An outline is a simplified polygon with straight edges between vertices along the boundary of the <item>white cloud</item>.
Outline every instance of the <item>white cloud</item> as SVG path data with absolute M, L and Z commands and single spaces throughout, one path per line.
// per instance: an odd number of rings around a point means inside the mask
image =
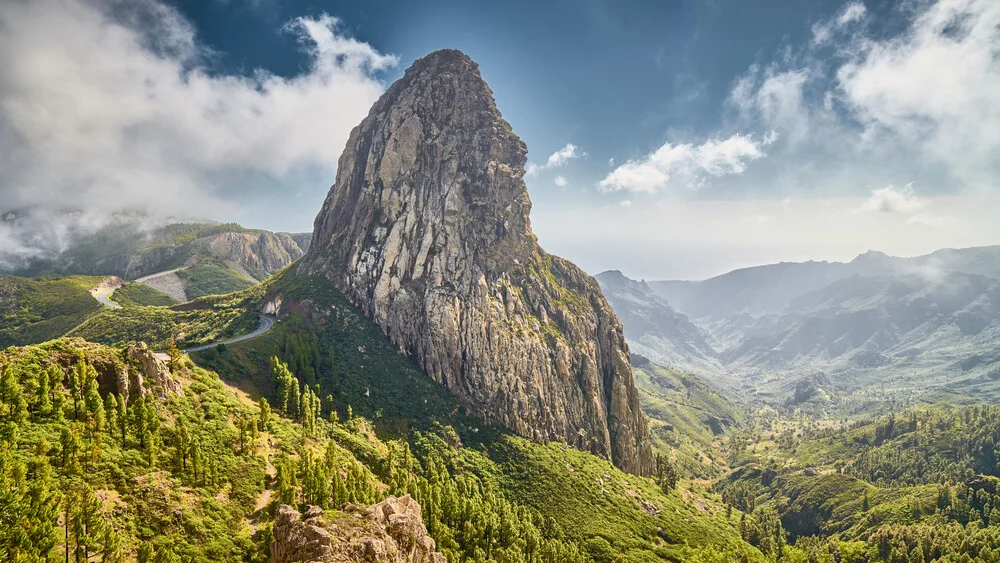
M 750 68 L 746 74 L 738 79 L 730 93 L 729 102 L 738 109 L 743 117 L 760 120 L 772 129 L 765 136 L 765 141 L 770 139 L 773 143 L 778 137 L 778 130 L 784 132 L 793 142 L 798 143 L 806 139 L 812 130 L 813 110 L 808 107 L 804 89 L 813 75 L 812 71 L 803 68 L 785 69 L 773 64 L 764 69 L 755 65 Z
M 587 155 L 579 151 L 577 146 L 569 143 L 562 148 L 551 154 L 543 165 L 539 165 L 534 163 L 528 163 L 526 167 L 526 176 L 534 176 L 543 170 L 564 166 L 569 161 Z
M 867 14 L 867 9 L 861 2 L 853 1 L 844 6 L 844 7 L 835 18 L 814 24 L 812 28 L 813 36 L 813 42 L 818 45 L 829 42 L 835 34 L 852 24 L 863 20 Z
M 754 140 L 751 135 L 736 134 L 724 139 L 711 139 L 699 145 L 688 143 L 675 144 L 668 142 L 642 159 L 629 161 L 615 169 L 599 183 L 599 187 L 607 191 L 657 192 L 671 184 L 682 183 L 688 187 L 698 187 L 706 181 L 708 176 L 718 177 L 744 173 L 747 163 L 766 156 L 762 149 L 763 143 Z
M 994 182 L 1000 168 L 1000 66 L 1000 4 L 995 0 L 939 0 L 920 11 L 903 35 L 885 40 L 869 39 L 855 43 L 853 56 L 837 70 L 838 85 L 846 103 L 871 137 L 912 144 L 928 156 L 946 165 L 956 175 L 971 183 Z
M 550 155 L 546 162 L 545 166 L 550 168 L 555 167 L 559 167 L 565 165 L 569 160 L 577 158 L 582 155 L 578 153 L 576 145 L 568 144 L 566 146 Z
M 938 193 L 995 190 L 1000 169 L 1000 81 L 1000 4 L 994 0 L 928 0 L 906 4 L 891 14 L 900 25 L 890 33 L 869 23 L 871 16 L 860 2 L 850 2 L 837 15 L 812 27 L 817 40 L 802 47 L 782 49 L 771 63 L 754 65 L 734 82 L 729 98 L 729 105 L 737 109 L 746 127 L 775 129 L 788 141 L 774 161 L 786 156 L 789 163 L 781 173 L 792 184 L 832 188 L 898 181 L 898 177 L 917 178 Z
M 946 224 L 950 221 L 950 217 L 942 217 L 919 213 L 907 219 L 906 224 L 909 225 L 919 225 L 935 227 Z
M 860 211 L 903 214 L 912 214 L 927 206 L 927 200 L 917 197 L 911 185 L 909 184 L 901 188 L 890 185 L 883 188 L 873 190 L 870 197 L 861 204 Z
M 0 209 L 35 208 L 38 216 L 61 217 L 82 226 L 96 226 L 121 210 L 139 210 L 159 215 L 206 216 L 240 205 L 231 193 L 246 189 L 248 174 L 279 180 L 291 178 L 305 169 L 319 167 L 328 182 L 350 131 L 365 115 L 385 86 L 373 74 L 397 63 L 397 59 L 345 35 L 334 17 L 296 18 L 283 28 L 298 39 L 309 63 L 300 75 L 286 79 L 258 69 L 250 76 L 218 74 L 205 65 L 215 55 L 199 45 L 194 29 L 176 10 L 156 0 L 8 0 L 0 5 Z M 0 266 L 19 256 L 59 249 L 72 229 L 56 229 L 44 236 L 23 221 L 0 223 Z
M 563 187 L 567 186 L 568 183 L 565 177 L 561 176 L 556 176 L 554 179 L 554 184 L 559 187 Z
M 632 201 L 630 200 L 623 200 L 620 202 L 620 206 L 623 207 L 628 207 L 632 206 Z

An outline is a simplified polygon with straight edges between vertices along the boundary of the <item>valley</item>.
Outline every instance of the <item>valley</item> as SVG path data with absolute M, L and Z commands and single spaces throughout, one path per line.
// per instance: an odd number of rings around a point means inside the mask
M 857 415 L 943 401 L 958 405 L 997 400 L 999 388 L 995 376 L 1000 364 L 994 345 L 1000 335 L 1000 282 L 994 267 L 1000 259 L 1000 246 L 942 251 L 914 258 L 893 258 L 875 253 L 863 254 L 850 263 L 785 263 L 741 270 L 700 282 L 637 282 L 609 272 L 597 276 L 625 323 L 626 335 L 634 349 L 664 363 L 701 374 L 718 385 L 774 405 L 787 405 L 835 415 Z

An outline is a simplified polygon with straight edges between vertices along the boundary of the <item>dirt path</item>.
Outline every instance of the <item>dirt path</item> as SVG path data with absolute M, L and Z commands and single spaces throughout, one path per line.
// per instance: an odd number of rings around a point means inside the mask
M 271 461 L 271 452 L 270 437 L 266 432 L 263 437 L 265 444 L 264 448 L 266 465 L 265 470 L 267 478 L 267 483 L 264 489 L 258 497 L 256 501 L 254 511 L 246 519 L 246 523 L 250 530 L 251 536 L 256 533 L 260 525 L 267 517 L 266 510 L 271 501 L 276 474 L 276 470 Z

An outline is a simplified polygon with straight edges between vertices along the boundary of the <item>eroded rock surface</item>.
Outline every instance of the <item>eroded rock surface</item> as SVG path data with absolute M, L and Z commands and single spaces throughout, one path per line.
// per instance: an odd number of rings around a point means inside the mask
M 273 529 L 273 540 L 270 547 L 271 563 L 313 562 L 336 563 L 366 562 L 375 563 L 446 563 L 444 556 L 435 551 L 435 541 L 428 536 L 420 515 L 420 505 L 408 495 L 399 498 L 393 497 L 364 509 L 356 505 L 346 505 L 344 511 L 326 513 L 318 507 L 311 506 L 303 515 L 287 504 L 279 507 Z
M 389 338 L 452 392 L 489 419 L 539 441 L 564 440 L 580 448 L 610 457 L 621 468 L 636 473 L 651 473 L 653 465 L 646 420 L 640 408 L 621 327 L 595 280 L 570 262 L 544 253 L 530 229 L 529 214 L 531 205 L 523 179 L 527 148 L 498 112 L 492 94 L 472 60 L 458 51 L 444 50 L 417 61 L 376 103 L 367 118 L 353 131 L 339 162 L 338 175 L 316 220 L 312 244 L 296 272 L 323 274 L 382 327 Z
M 144 343 L 129 344 L 125 354 L 132 368 L 126 370 L 124 380 L 119 380 L 119 393 L 123 394 L 128 400 L 139 397 L 143 397 L 148 392 L 161 399 L 165 398 L 170 395 L 183 395 L 183 389 L 180 383 L 172 377 L 170 370 L 165 361 L 161 359 Z

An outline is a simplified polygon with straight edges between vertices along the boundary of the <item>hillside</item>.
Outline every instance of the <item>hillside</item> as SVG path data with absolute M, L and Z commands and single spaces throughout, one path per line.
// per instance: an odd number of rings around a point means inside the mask
M 43 342 L 63 335 L 100 310 L 101 306 L 89 292 L 101 282 L 101 277 L 76 276 L 52 280 L 23 278 L 12 276 L 0 276 L 0 350 L 9 346 Z
M 169 296 L 178 303 L 208 295 L 231 293 L 252 286 L 301 257 L 305 251 L 300 242 L 308 248 L 308 234 L 274 233 L 257 229 L 247 229 L 237 224 L 207 223 L 177 223 L 151 228 L 138 221 L 128 221 L 109 226 L 81 238 L 57 256 L 38 261 L 14 273 L 21 276 L 112 275 L 131 281 L 137 280 Z
M 735 438 L 728 454 L 735 471 L 716 486 L 736 507 L 776 514 L 793 540 L 815 553 L 838 554 L 842 561 L 995 561 L 1000 554 L 1000 534 L 993 518 L 998 480 L 995 443 L 1000 412 L 994 407 L 979 406 L 962 409 L 926 408 L 858 422 L 848 426 L 790 425 L 775 421 L 765 422 Z
M 182 358 L 171 365 L 143 360 L 141 348 L 123 349 L 66 339 L 26 348 L 11 348 L 0 355 L 3 423 L 0 492 L 21 515 L 0 518 L 0 547 L 8 555 L 38 553 L 60 558 L 65 550 L 57 516 L 68 510 L 71 548 L 129 560 L 155 553 L 159 560 L 266 561 L 274 510 L 279 503 L 320 505 L 335 519 L 344 501 L 370 504 L 390 495 L 411 494 L 418 501 L 429 533 L 448 560 L 647 561 L 654 557 L 681 562 L 715 553 L 743 552 L 750 562 L 765 559 L 739 538 L 736 515 L 726 516 L 717 494 L 687 483 L 666 492 L 651 479 L 625 474 L 599 457 L 555 444 L 542 446 L 491 428 L 464 414 L 458 402 L 396 350 L 376 327 L 323 280 L 290 280 L 285 294 L 314 300 L 335 313 L 317 334 L 296 314 L 259 339 L 201 353 L 198 362 L 239 378 L 228 382 Z M 14 539 L 12 526 L 31 535 L 31 543 Z M 24 469 L 39 477 L 25 483 L 15 477 Z M 494 538 L 486 522 L 498 521 L 502 534 Z M 135 387 L 133 373 L 143 373 L 143 387 Z M 73 490 L 72 502 L 55 492 Z M 261 396 L 274 406 L 261 411 Z M 250 388 L 250 397 L 232 385 Z
M 650 288 L 679 311 L 696 320 L 716 321 L 742 314 L 779 314 L 796 298 L 852 276 L 873 277 L 917 276 L 932 279 L 943 273 L 952 272 L 979 275 L 1000 279 L 1000 246 L 989 246 L 961 249 L 943 249 L 923 256 L 900 258 L 873 251 L 858 256 L 850 262 L 787 262 L 741 269 L 702 281 L 649 281 Z
M 750 415 L 746 406 L 733 397 L 715 388 L 697 375 L 664 367 L 633 353 L 632 362 L 643 408 L 650 420 L 650 431 L 655 448 L 672 459 L 682 474 L 700 478 L 716 478 L 728 471 L 727 462 L 719 452 L 720 444 L 742 428 Z

